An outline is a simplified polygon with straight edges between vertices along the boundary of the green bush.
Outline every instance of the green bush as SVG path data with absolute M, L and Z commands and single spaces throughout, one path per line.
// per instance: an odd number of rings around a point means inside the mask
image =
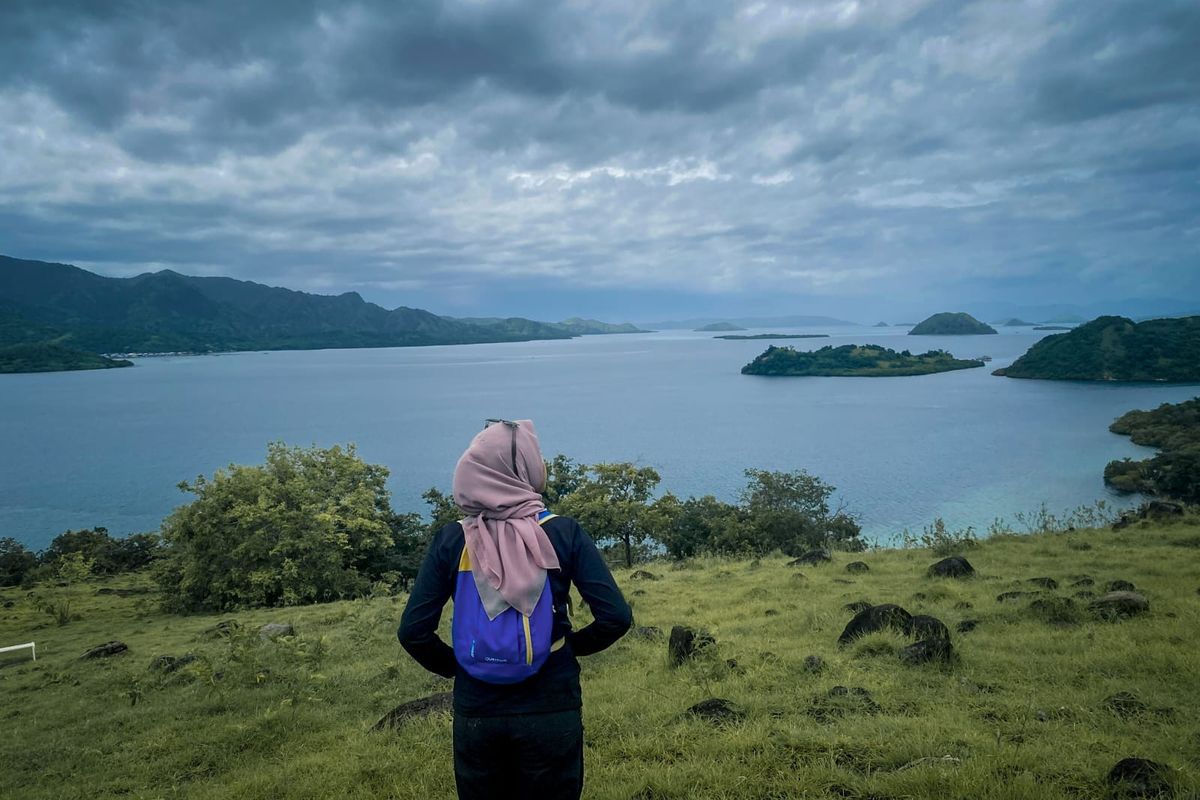
M 13 586 L 20 585 L 27 574 L 37 566 L 37 556 L 22 543 L 11 537 L 0 538 L 0 586 Z
M 393 514 L 385 484 L 388 471 L 382 466 L 366 464 L 356 454 L 354 446 L 304 449 L 272 443 L 262 466 L 232 466 L 179 487 L 197 498 L 176 510 L 163 522 L 162 533 L 168 549 L 156 572 L 169 609 L 185 611 L 214 610 L 309 603 L 365 594 L 385 572 L 413 570 L 426 532 L 418 516 Z

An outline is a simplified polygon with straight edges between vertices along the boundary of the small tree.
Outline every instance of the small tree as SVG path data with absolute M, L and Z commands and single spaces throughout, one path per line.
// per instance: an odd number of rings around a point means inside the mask
M 179 487 L 196 496 L 192 502 L 175 510 L 163 523 L 162 533 L 168 549 L 157 573 L 169 607 L 179 610 L 226 610 L 239 607 L 287 605 L 323 601 L 365 592 L 394 547 L 393 517 L 385 484 L 387 468 L 365 463 L 357 456 L 354 446 L 304 449 L 271 443 L 264 465 L 233 466 Z
M 630 463 L 599 463 L 586 468 L 594 477 L 584 481 L 562 499 L 557 510 L 575 517 L 600 544 L 616 544 L 623 547 L 625 564 L 630 567 L 633 563 L 635 551 L 643 548 L 653 537 L 656 520 L 648 502 L 654 489 L 660 481 L 660 476 L 653 468 L 636 466 Z
M 15 539 L 10 537 L 0 538 L 0 586 L 15 586 L 20 585 L 25 575 L 37 565 L 37 556 L 23 544 Z
M 743 524 L 738 507 L 721 501 L 710 495 L 689 498 L 683 502 L 669 492 L 651 505 L 660 526 L 655 535 L 673 558 L 682 559 L 705 553 L 732 554 L 754 551 L 753 538 L 748 526 Z
M 777 548 L 790 555 L 798 555 L 805 549 L 818 546 L 839 546 L 845 549 L 860 550 L 865 546 L 858 538 L 861 529 L 852 517 L 840 510 L 831 514 L 828 501 L 835 488 L 802 470 L 788 472 L 747 469 L 744 474 L 750 481 L 741 494 L 742 508 L 753 531 L 758 550 L 763 553 Z

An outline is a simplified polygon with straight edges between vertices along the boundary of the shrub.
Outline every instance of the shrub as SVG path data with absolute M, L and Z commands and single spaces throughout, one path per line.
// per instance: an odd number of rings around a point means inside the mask
M 415 515 L 396 515 L 390 510 L 385 467 L 363 463 L 352 446 L 300 449 L 273 442 L 262 466 L 232 466 L 179 487 L 197 498 L 176 510 L 163 522 L 162 535 L 169 549 L 157 572 L 168 608 L 191 611 L 299 604 L 364 594 L 383 573 L 415 562 L 414 554 L 424 539 L 423 526 Z
M 864 549 L 866 545 L 859 539 L 860 527 L 852 517 L 841 509 L 831 512 L 828 501 L 835 488 L 803 470 L 788 472 L 747 469 L 745 474 L 749 481 L 741 496 L 741 508 L 753 535 L 753 552 L 764 553 L 778 549 L 789 555 L 798 555 L 813 547 L 827 546 L 856 551 Z
M 37 557 L 22 543 L 11 537 L 0 538 L 0 586 L 13 586 L 20 585 L 27 574 L 37 566 Z

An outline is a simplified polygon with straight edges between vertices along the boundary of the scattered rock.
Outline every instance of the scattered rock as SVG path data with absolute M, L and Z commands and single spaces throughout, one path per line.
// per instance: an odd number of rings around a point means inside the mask
M 452 713 L 453 703 L 453 692 L 442 692 L 400 704 L 385 715 L 372 728 L 373 732 L 396 728 L 405 721 L 411 718 L 422 718 L 439 712 Z
M 215 637 L 227 637 L 236 631 L 240 630 L 242 626 L 236 619 L 230 619 L 221 621 L 203 631 L 206 636 Z
M 996 596 L 996 601 L 999 603 L 1005 603 L 1016 602 L 1024 598 L 1037 595 L 1035 593 L 1020 591 L 1007 591 Z
M 950 659 L 953 651 L 948 628 L 940 619 L 926 615 L 915 615 L 909 620 L 905 627 L 905 634 L 919 641 L 902 649 L 899 655 L 902 662 L 909 664 L 917 664 L 932 661 L 946 661 Z
M 767 609 L 764 613 L 765 616 L 771 617 L 779 615 L 780 612 L 776 609 Z
M 968 610 L 973 608 L 973 604 L 968 601 L 960 601 L 954 604 L 954 610 Z
M 645 570 L 639 569 L 630 575 L 630 580 L 647 580 L 652 581 L 659 580 L 659 576 Z
M 1042 587 L 1049 590 L 1055 590 L 1058 588 L 1058 584 L 1056 580 L 1050 577 L 1036 577 L 1034 578 L 1027 579 L 1026 583 L 1031 583 Z
M 700 718 L 718 724 L 727 724 L 739 722 L 745 717 L 745 713 L 737 706 L 724 698 L 710 698 L 694 705 L 687 709 L 686 715 Z
M 633 631 L 634 638 L 653 641 L 661 640 L 662 636 L 662 632 L 660 628 L 653 626 L 636 626 Z
M 638 588 L 633 590 L 630 594 L 633 596 L 643 596 L 648 593 L 643 589 Z
M 1171 768 L 1164 764 L 1141 758 L 1131 757 L 1120 760 L 1108 773 L 1106 781 L 1111 786 L 1115 797 L 1154 797 L 1171 794 L 1172 789 L 1170 777 Z
M 962 578 L 976 574 L 973 567 L 963 556 L 951 556 L 935 563 L 928 568 L 927 575 L 932 577 Z
M 1184 516 L 1185 510 L 1182 504 L 1174 502 L 1161 500 L 1152 500 L 1143 506 L 1143 516 L 1147 517 L 1156 518 L 1180 516 Z
M 261 640 L 268 640 L 277 638 L 283 636 L 295 636 L 296 632 L 292 624 L 288 623 L 268 623 L 259 628 L 259 635 Z
M 844 646 L 864 635 L 882 630 L 889 629 L 904 633 L 912 615 L 900 606 L 893 604 L 882 604 L 868 608 L 857 613 L 847 625 L 838 640 L 839 646 Z
M 668 644 L 668 653 L 672 665 L 678 666 L 688 659 L 696 656 L 703 650 L 714 645 L 716 641 L 707 633 L 695 631 L 685 626 L 675 625 L 672 629 Z
M 788 563 L 788 566 L 800 566 L 804 565 L 817 566 L 831 561 L 832 557 L 830 551 L 825 548 L 816 548 L 808 551 Z
M 1131 591 L 1112 591 L 1094 600 L 1089 604 L 1089 608 L 1099 616 L 1103 618 L 1119 618 L 1137 615 L 1149 611 L 1150 606 L 1148 600 L 1141 594 Z
M 973 619 L 967 619 L 959 622 L 956 626 L 956 631 L 959 633 L 967 633 L 973 631 L 979 624 L 981 620 Z
M 1071 587 L 1088 587 L 1092 586 L 1096 583 L 1093 578 L 1089 576 L 1081 576 L 1070 584 Z
M 846 585 L 851 585 L 854 583 L 853 581 L 840 578 L 835 578 L 831 580 L 834 583 Z
M 917 592 L 912 595 L 912 599 L 918 601 L 924 601 L 928 599 L 926 594 L 922 592 Z
M 917 665 L 937 661 L 948 661 L 952 653 L 952 647 L 949 641 L 927 640 L 922 640 L 902 648 L 899 653 L 899 657 L 902 662 L 909 665 Z
M 1075 601 L 1069 598 L 1057 597 L 1042 597 L 1032 601 L 1026 610 L 1037 619 L 1048 624 L 1061 625 L 1075 624 L 1081 621 L 1081 612 Z
M 876 714 L 882 710 L 880 705 L 872 698 L 869 691 L 861 687 L 833 686 L 826 695 L 816 695 L 811 702 L 807 714 L 818 721 L 823 722 L 855 713 Z
M 1093 598 L 1097 595 L 1094 591 L 1086 589 L 1082 589 L 1074 593 L 1073 597 L 1081 599 L 1088 599 Z
M 154 658 L 149 665 L 149 670 L 166 673 L 172 673 L 184 666 L 195 661 L 196 657 L 193 653 L 188 653 L 181 656 L 161 655 Z
M 824 659 L 819 655 L 814 654 L 805 657 L 803 663 L 803 667 L 807 672 L 815 674 L 823 671 L 825 664 Z
M 867 563 L 860 561 L 855 561 L 846 565 L 846 572 L 853 574 L 860 574 L 869 572 L 870 568 Z
M 856 614 L 872 607 L 872 603 L 866 600 L 849 602 L 842 607 L 846 611 Z
M 93 647 L 84 652 L 81 658 L 86 659 L 104 658 L 113 656 L 128 652 L 128 646 L 124 643 L 118 640 L 114 640 Z
M 1136 586 L 1131 582 L 1120 579 L 1108 582 L 1105 586 L 1105 592 L 1127 591 L 1131 592 L 1136 591 Z
M 1147 705 L 1130 692 L 1121 691 L 1107 697 L 1103 702 L 1103 706 L 1117 716 L 1125 718 L 1145 713 L 1150 709 Z

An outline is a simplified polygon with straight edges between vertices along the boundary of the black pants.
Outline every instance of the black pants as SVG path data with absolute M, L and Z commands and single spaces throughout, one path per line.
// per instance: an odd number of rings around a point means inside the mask
M 525 797 L 541 800 L 579 800 L 583 785 L 583 733 L 580 709 L 570 711 L 493 717 L 463 717 L 456 714 L 453 721 L 454 767 L 459 800 L 502 800 Z

